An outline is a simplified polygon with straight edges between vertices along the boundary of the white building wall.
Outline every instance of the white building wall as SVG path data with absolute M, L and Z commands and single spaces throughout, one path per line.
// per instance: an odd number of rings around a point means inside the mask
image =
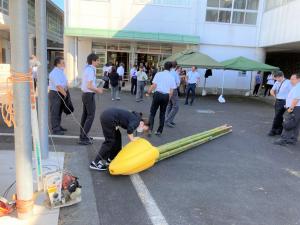
M 290 2 L 287 4 L 280 7 L 269 10 L 264 13 L 261 26 L 261 32 L 259 45 L 263 47 L 264 46 L 269 46 L 300 41 L 300 0 L 296 0 Z
M 80 78 L 82 77 L 82 73 L 84 68 L 86 65 L 87 57 L 92 51 L 92 43 L 91 39 L 81 38 L 79 38 L 78 41 L 78 76 Z
M 197 9 L 191 6 L 187 7 L 172 7 L 144 4 L 134 4 L 134 0 L 112 0 L 108 2 L 87 1 L 81 0 L 66 0 L 68 13 L 66 13 L 67 18 L 66 19 L 67 27 L 78 27 L 102 29 L 121 30 L 126 30 L 144 32 L 157 32 L 190 35 L 196 35 L 196 25 Z M 194 0 L 191 2 L 197 4 L 198 0 Z
M 200 52 L 204 53 L 208 55 L 218 61 L 222 61 L 228 59 L 240 56 L 246 57 L 250 59 L 257 60 L 263 62 L 265 61 L 265 51 L 263 48 L 241 47 L 230 46 L 212 45 L 200 45 Z M 223 72 L 225 77 L 224 82 L 224 89 L 235 89 L 243 93 L 247 92 L 250 88 L 250 83 L 253 89 L 253 80 L 250 79 L 254 77 L 254 71 L 251 77 L 251 72 L 247 72 L 245 77 L 238 71 L 232 71 L 228 70 Z M 206 87 L 210 89 L 213 93 L 216 90 L 221 88 L 222 84 L 222 80 L 223 70 L 213 70 L 213 75 L 207 79 Z M 204 80 L 204 74 L 205 70 L 200 69 L 201 77 L 202 77 L 201 82 L 201 86 L 203 86 Z

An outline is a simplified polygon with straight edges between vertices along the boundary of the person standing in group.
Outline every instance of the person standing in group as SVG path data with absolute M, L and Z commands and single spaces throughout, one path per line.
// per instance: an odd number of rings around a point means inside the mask
M 129 141 L 133 141 L 138 138 L 133 135 L 135 131 L 140 132 L 146 132 L 149 128 L 148 121 L 142 118 L 142 113 L 132 112 L 127 110 L 115 108 L 109 108 L 104 111 L 100 116 L 100 120 L 103 133 L 105 139 L 95 159 L 90 163 L 90 169 L 101 171 L 107 170 L 109 164 L 117 155 L 120 151 L 122 147 L 122 138 L 120 128 L 126 129 Z
M 275 114 L 271 130 L 268 134 L 270 136 L 281 135 L 283 128 L 282 124 L 283 122 L 283 115 L 285 111 L 286 99 L 289 93 L 292 88 L 291 82 L 287 79 L 286 80 L 282 71 L 278 71 L 274 73 L 274 77 L 276 80 L 276 82 L 272 88 L 270 92 L 272 96 L 276 98 L 275 107 Z
M 257 98 L 258 94 L 259 88 L 262 83 L 262 78 L 260 70 L 255 77 L 255 87 L 253 92 L 253 96 L 256 96 Z
M 186 96 L 185 105 L 188 105 L 188 103 L 190 92 L 192 93 L 190 104 L 191 105 L 193 104 L 195 97 L 195 91 L 197 83 L 201 82 L 200 81 L 200 75 L 197 71 L 197 67 L 195 66 L 193 66 L 191 71 L 189 71 L 186 77 L 186 81 L 188 85 L 187 90 Z
M 30 58 L 29 65 L 30 63 L 30 67 L 32 71 L 32 76 L 34 83 L 34 89 L 35 91 L 37 86 L 38 72 L 38 67 L 41 65 L 39 61 L 35 55 L 32 55 Z
M 81 120 L 80 135 L 78 144 L 85 145 L 92 144 L 92 138 L 88 136 L 88 134 L 92 126 L 94 120 L 96 108 L 95 97 L 95 93 L 99 94 L 103 93 L 103 88 L 97 88 L 96 81 L 96 68 L 100 62 L 99 58 L 96 54 L 92 53 L 87 57 L 87 64 L 83 71 L 81 87 L 82 92 L 82 96 L 83 110 Z
M 131 67 L 130 73 L 131 83 L 131 93 L 132 95 L 136 95 L 137 89 L 137 67 L 135 64 L 132 69 Z
M 124 69 L 124 63 L 123 65 L 122 61 L 117 69 L 117 72 L 119 76 L 119 91 L 121 91 L 121 87 L 123 86 L 123 82 L 125 82 L 124 79 L 125 70 Z
M 112 101 L 116 100 L 120 100 L 119 93 L 119 76 L 117 72 L 116 71 L 116 67 L 114 66 L 112 66 L 111 71 L 109 74 L 109 76 L 111 87 L 111 91 Z
M 150 126 L 149 131 L 149 135 L 151 135 L 153 130 L 154 125 L 154 121 L 157 110 L 160 108 L 159 125 L 158 129 L 155 133 L 155 135 L 160 136 L 162 133 L 164 126 L 166 109 L 169 101 L 173 94 L 173 90 L 176 89 L 176 84 L 175 80 L 173 76 L 170 72 L 170 70 L 172 67 L 172 63 L 167 61 L 164 65 L 164 71 L 158 72 L 155 76 L 153 80 L 153 83 L 148 90 L 147 94 L 146 95 L 148 96 L 153 92 L 151 91 L 155 90 L 151 106 L 150 113 L 149 122 Z
M 150 83 L 152 86 L 152 82 L 157 72 L 157 69 L 154 65 L 151 69 L 151 74 Z
M 110 73 L 111 67 L 109 63 L 107 63 L 103 68 L 103 79 L 105 82 L 103 86 L 104 89 L 108 89 L 109 87 L 109 79 L 108 74 Z
M 143 67 L 139 67 L 139 71 L 137 73 L 137 85 L 136 102 L 138 102 L 143 101 L 144 89 L 144 88 L 146 84 L 146 80 L 147 82 L 148 78 L 147 74 L 143 71 Z
M 63 110 L 64 99 L 66 98 L 68 89 L 68 82 L 65 74 L 64 73 L 65 63 L 63 58 L 61 57 L 57 57 L 54 61 L 54 69 L 50 72 L 49 77 L 49 91 L 50 113 L 50 117 L 52 132 L 52 134 L 59 135 L 64 135 L 64 131 L 68 131 L 66 129 L 61 126 L 61 118 Z
M 165 121 L 167 126 L 170 127 L 174 128 L 175 126 L 174 119 L 179 109 L 179 100 L 178 91 L 180 84 L 180 79 L 179 72 L 181 72 L 177 70 L 177 62 L 175 61 L 173 62 L 172 63 L 172 67 L 171 71 L 170 71 L 175 80 L 176 84 L 176 88 L 173 90 L 173 94 L 172 97 L 171 97 L 166 110 L 167 116 L 166 114 L 166 119 Z
M 296 144 L 297 140 L 298 140 L 300 124 L 300 74 L 296 73 L 291 76 L 290 80 L 293 87 L 291 91 L 290 91 L 286 100 L 286 106 L 288 114 L 288 115 L 284 122 L 283 126 L 284 128 L 280 139 L 274 142 L 274 144 L 281 145 L 292 144 L 292 145 Z
M 265 88 L 264 97 L 268 96 L 266 95 L 270 96 L 270 91 L 272 88 L 275 82 L 273 74 L 272 73 L 268 75 L 267 80 L 266 86 Z

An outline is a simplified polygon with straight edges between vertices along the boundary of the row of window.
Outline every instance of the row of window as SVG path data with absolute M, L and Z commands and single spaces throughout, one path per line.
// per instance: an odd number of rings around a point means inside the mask
M 63 21 L 61 17 L 57 16 L 57 14 L 50 12 L 52 11 L 47 11 L 47 27 L 49 31 L 53 32 L 62 36 L 63 32 Z M 30 25 L 35 26 L 35 0 L 28 0 L 28 20 Z
M 9 0 L 0 0 L 0 12 L 6 15 L 10 14 L 9 13 Z
M 234 24 L 241 24 L 256 25 L 258 8 L 259 4 L 259 0 L 207 0 L 206 21 L 211 22 L 229 23 Z

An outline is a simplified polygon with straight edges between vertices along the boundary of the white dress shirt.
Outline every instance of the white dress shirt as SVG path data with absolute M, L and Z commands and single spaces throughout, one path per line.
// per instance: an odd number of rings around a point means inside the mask
M 166 70 L 157 73 L 154 78 L 152 82 L 153 83 L 157 85 L 156 90 L 157 91 L 164 94 L 170 94 L 170 90 L 172 89 L 176 89 L 176 83 L 174 78 L 170 71 Z
M 86 67 L 84 69 L 82 77 L 81 88 L 82 92 L 87 93 L 94 93 L 94 91 L 90 90 L 87 86 L 90 81 L 92 81 L 93 86 L 96 87 L 96 68 L 94 66 L 90 65 L 86 65 Z
M 68 84 L 66 76 L 64 73 L 64 70 L 57 67 L 56 67 L 50 72 L 49 77 L 49 89 L 54 91 L 58 91 L 56 87 L 59 86 L 61 86 L 66 89 Z
M 179 87 L 180 85 L 180 78 L 179 74 L 176 70 L 172 68 L 170 72 L 174 78 L 176 83 L 176 86 Z
M 135 77 L 136 79 L 137 75 L 137 69 L 135 68 L 131 68 L 130 72 L 130 76 L 133 77 Z
M 292 88 L 292 86 L 290 80 L 286 79 L 285 79 L 281 82 L 276 81 L 272 88 L 272 89 L 276 94 L 276 98 L 278 99 L 285 100 L 287 97 Z
M 188 80 L 187 78 L 188 85 L 189 84 L 195 84 L 199 81 L 200 77 L 200 74 L 196 71 L 192 72 L 194 71 L 189 71 L 187 75 Z
M 291 107 L 292 101 L 295 100 L 299 100 L 296 106 L 300 106 L 300 83 L 297 84 L 297 85 L 293 87 L 291 91 L 289 93 L 286 100 L 286 107 Z
M 148 78 L 147 74 L 143 71 L 139 71 L 136 73 L 137 79 L 137 81 L 146 81 Z
M 270 85 L 274 85 L 275 82 L 272 74 L 270 74 L 269 76 L 268 74 L 267 80 L 267 84 Z
M 119 76 L 123 77 L 125 72 L 123 66 L 119 66 L 117 69 L 117 72 Z

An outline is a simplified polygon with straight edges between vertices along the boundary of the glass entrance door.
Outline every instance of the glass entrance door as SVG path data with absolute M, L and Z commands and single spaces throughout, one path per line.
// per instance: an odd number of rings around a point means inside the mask
M 113 64 L 111 65 L 115 65 L 117 67 L 122 63 L 124 64 L 124 68 L 125 72 L 124 78 L 127 78 L 128 73 L 126 72 L 129 71 L 129 53 L 127 52 L 116 52 L 108 51 L 107 54 L 107 62 Z

